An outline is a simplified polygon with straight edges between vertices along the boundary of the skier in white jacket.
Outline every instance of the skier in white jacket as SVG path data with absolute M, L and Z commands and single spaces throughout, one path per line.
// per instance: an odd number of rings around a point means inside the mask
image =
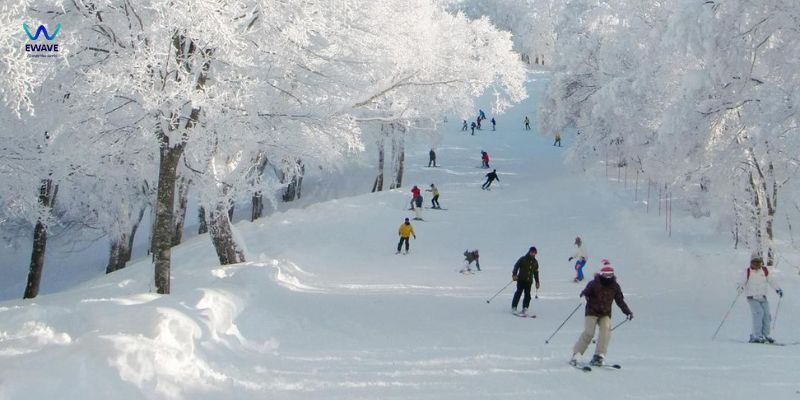
M 588 257 L 588 253 L 585 245 L 582 240 L 580 236 L 576 236 L 574 243 L 577 248 L 576 252 L 573 256 L 569 257 L 568 261 L 573 261 L 571 260 L 576 259 L 576 263 L 574 267 L 576 273 L 576 277 L 574 278 L 574 282 L 581 282 L 584 278 L 583 269 L 587 263 Z
M 754 254 L 751 258 L 750 265 L 746 272 L 744 280 L 739 283 L 738 289 L 740 293 L 744 291 L 751 310 L 752 318 L 752 331 L 749 341 L 751 343 L 774 343 L 774 339 L 770 338 L 770 331 L 771 317 L 769 304 L 767 298 L 768 286 L 775 290 L 780 297 L 784 296 L 781 288 L 777 286 L 769 275 L 769 271 L 763 264 L 763 259 L 758 255 Z

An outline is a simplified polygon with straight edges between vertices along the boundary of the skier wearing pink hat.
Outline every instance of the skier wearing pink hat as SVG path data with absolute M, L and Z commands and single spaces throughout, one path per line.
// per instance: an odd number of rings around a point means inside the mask
M 604 361 L 610 339 L 610 325 L 612 306 L 612 301 L 616 303 L 629 320 L 633 319 L 633 314 L 626 303 L 620 285 L 617 283 L 613 268 L 607 259 L 602 259 L 602 267 L 593 280 L 588 283 L 584 290 L 580 293 L 580 297 L 585 297 L 587 301 L 585 309 L 585 328 L 573 348 L 573 354 L 569 364 L 576 365 L 578 356 L 583 354 L 594 336 L 595 330 L 599 325 L 600 331 L 594 355 L 589 365 L 602 366 Z

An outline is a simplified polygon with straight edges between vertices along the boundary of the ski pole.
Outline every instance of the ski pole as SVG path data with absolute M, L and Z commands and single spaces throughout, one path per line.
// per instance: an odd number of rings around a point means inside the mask
M 581 301 L 576 307 L 553 333 L 545 342 L 547 345 L 549 342 L 549 340 L 553 338 L 556 334 L 565 324 L 583 304 Z
M 775 325 L 778 317 L 778 313 L 780 309 L 781 299 L 782 301 L 782 296 L 780 296 L 776 307 L 775 313 L 775 317 L 773 318 L 772 331 L 776 330 L 775 329 Z
M 626 318 L 621 322 L 617 324 L 610 329 L 610 332 L 614 331 L 616 329 L 620 326 L 631 320 Z M 596 339 L 594 339 L 593 338 L 592 343 L 596 343 Z
M 494 295 L 490 298 L 486 300 L 486 303 L 489 304 L 491 300 L 492 300 L 508 287 L 510 284 L 514 282 L 513 278 L 512 280 L 501 289 Z
M 724 316 L 720 324 L 712 337 L 712 340 L 714 340 L 724 323 L 727 319 L 730 313 L 734 307 L 736 303 L 742 292 L 743 291 L 738 291 L 737 295 L 733 301 L 730 307 Z

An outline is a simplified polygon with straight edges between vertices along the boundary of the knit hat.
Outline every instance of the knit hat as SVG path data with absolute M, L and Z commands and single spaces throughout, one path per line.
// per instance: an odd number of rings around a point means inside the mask
M 535 246 L 531 246 L 529 249 L 529 252 L 532 252 L 537 253 L 537 250 Z
M 609 276 L 609 277 L 614 275 L 614 270 L 610 263 L 608 259 L 602 259 L 600 264 L 604 266 L 600 269 L 600 274 L 605 276 Z

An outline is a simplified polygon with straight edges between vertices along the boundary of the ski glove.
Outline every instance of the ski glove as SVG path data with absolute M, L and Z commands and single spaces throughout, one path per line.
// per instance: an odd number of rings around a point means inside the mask
M 632 312 L 628 314 L 627 315 L 627 320 L 632 320 L 633 318 L 633 314 Z
M 783 295 L 783 290 L 781 289 L 777 289 L 776 292 L 779 296 L 780 297 L 784 296 Z

